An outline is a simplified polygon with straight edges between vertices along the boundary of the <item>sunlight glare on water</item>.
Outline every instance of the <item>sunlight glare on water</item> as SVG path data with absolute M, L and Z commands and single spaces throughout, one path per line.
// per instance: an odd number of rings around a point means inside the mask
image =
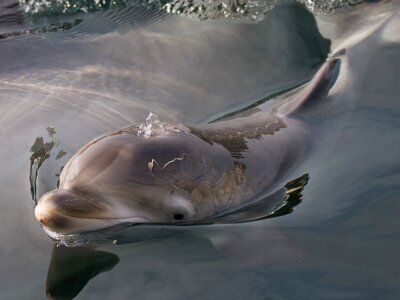
M 294 0 L 253 0 L 249 1 L 235 0 L 218 0 L 214 1 L 202 0 L 169 0 L 165 1 L 157 0 L 82 0 L 78 1 L 62 0 L 19 0 L 25 11 L 25 12 L 33 15 L 40 14 L 44 15 L 57 13 L 68 14 L 73 14 L 78 12 L 82 12 L 86 13 L 106 9 L 122 7 L 140 7 L 161 10 L 170 13 L 189 16 L 198 19 L 225 19 L 243 21 L 259 21 L 263 19 L 267 13 L 273 9 L 276 5 L 294 2 Z M 297 0 L 297 2 L 303 4 L 312 11 L 318 13 L 330 13 L 337 9 L 362 2 L 362 0 Z

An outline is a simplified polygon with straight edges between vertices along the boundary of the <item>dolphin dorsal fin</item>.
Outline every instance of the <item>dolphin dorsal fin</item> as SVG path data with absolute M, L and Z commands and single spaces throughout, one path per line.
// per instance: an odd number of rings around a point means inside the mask
M 341 61 L 339 58 L 329 58 L 321 67 L 314 76 L 308 84 L 298 93 L 291 99 L 286 103 L 280 106 L 277 110 L 277 114 L 284 116 L 289 116 L 296 115 L 301 112 L 309 109 L 320 102 L 322 100 L 328 95 L 329 91 L 336 81 L 339 73 Z

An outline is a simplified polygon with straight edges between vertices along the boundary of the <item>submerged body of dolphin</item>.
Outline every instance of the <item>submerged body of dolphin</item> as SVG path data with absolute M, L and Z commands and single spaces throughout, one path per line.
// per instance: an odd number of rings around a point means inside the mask
M 48 231 L 65 234 L 96 230 L 122 223 L 144 223 L 181 224 L 209 222 L 243 209 L 277 190 L 288 180 L 296 166 L 303 160 L 310 151 L 313 134 L 310 124 L 304 116 L 324 99 L 337 78 L 340 65 L 340 59 L 328 59 L 308 84 L 292 93 L 288 99 L 256 108 L 254 113 L 202 126 L 191 126 L 151 123 L 146 126 L 131 126 L 102 136 L 90 142 L 77 152 L 66 165 L 61 173 L 59 189 L 47 193 L 41 197 L 35 210 L 36 217 Z

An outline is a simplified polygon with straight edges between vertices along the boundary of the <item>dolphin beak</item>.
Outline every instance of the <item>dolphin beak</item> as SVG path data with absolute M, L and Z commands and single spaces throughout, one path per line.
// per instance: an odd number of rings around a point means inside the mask
M 38 221 L 48 230 L 55 232 L 65 234 L 69 234 L 75 231 L 70 228 L 74 226 L 73 218 L 58 212 L 54 209 L 40 205 L 35 208 L 35 216 Z
M 59 189 L 44 194 L 40 199 L 35 209 L 35 217 L 42 225 L 46 230 L 60 234 L 70 234 L 96 230 L 112 226 L 123 223 L 149 223 L 148 219 L 143 217 L 113 216 L 109 215 L 112 211 L 110 207 L 103 200 L 99 200 L 91 197 L 86 197 L 75 192 L 63 189 Z
M 78 231 L 85 231 L 90 229 L 99 227 L 100 223 L 105 223 L 100 220 L 105 217 L 105 213 L 108 211 L 107 206 L 104 201 L 87 197 L 83 194 L 64 189 L 58 189 L 44 194 L 40 199 L 35 209 L 35 218 L 47 229 L 59 233 L 64 233 L 77 232 L 77 229 L 82 229 Z

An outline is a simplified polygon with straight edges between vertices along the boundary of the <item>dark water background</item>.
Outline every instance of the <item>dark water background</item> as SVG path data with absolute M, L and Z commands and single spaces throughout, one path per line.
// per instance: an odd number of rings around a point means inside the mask
M 34 14 L 8 0 L 0 3 L 0 279 L 0 299 L 46 299 L 46 288 L 55 299 L 235 299 L 396 299 L 400 294 L 399 230 L 400 192 L 400 84 L 400 14 L 398 1 L 374 1 L 345 6 L 327 14 L 312 13 L 300 4 L 281 4 L 252 22 L 247 17 L 224 18 L 219 15 L 203 18 L 173 15 L 166 10 L 124 5 L 107 9 L 94 9 L 89 13 L 78 11 L 62 14 L 58 11 Z M 319 145 L 312 156 L 305 161 L 299 172 L 311 174 L 303 193 L 303 200 L 292 213 L 278 218 L 245 224 L 175 228 L 139 228 L 127 239 L 122 236 L 113 244 L 102 245 L 98 249 L 53 247 L 53 242 L 34 219 L 29 179 L 31 146 L 39 135 L 47 142 L 53 141 L 46 128 L 55 127 L 54 147 L 37 175 L 38 195 L 56 187 L 58 171 L 78 148 L 97 135 L 133 123 L 143 122 L 149 112 L 157 113 L 161 120 L 182 123 L 202 123 L 302 82 L 313 74 L 329 52 L 329 46 L 333 52 L 346 47 L 348 60 L 348 79 L 338 87 L 337 101 L 345 108 L 336 125 L 317 138 Z M 56 159 L 61 150 L 67 154 Z

